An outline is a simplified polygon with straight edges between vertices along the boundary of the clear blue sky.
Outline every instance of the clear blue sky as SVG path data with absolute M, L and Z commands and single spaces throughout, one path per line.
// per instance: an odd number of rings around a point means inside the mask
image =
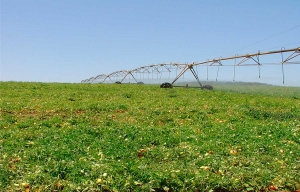
M 300 0 L 239 0 L 172 0 L 40 0 L 1 0 L 1 80 L 51 82 L 77 82 L 101 74 L 108 74 L 117 70 L 134 69 L 141 66 L 166 62 L 186 62 L 201 61 L 238 54 L 251 53 L 261 51 L 277 50 L 283 47 L 289 48 L 300 47 Z M 299 65 L 290 65 L 286 70 L 286 85 L 300 85 Z M 271 79 L 272 83 L 277 84 L 282 83 L 280 66 L 276 66 L 263 72 L 264 77 Z M 243 79 L 242 71 L 238 80 L 257 81 L 257 79 Z

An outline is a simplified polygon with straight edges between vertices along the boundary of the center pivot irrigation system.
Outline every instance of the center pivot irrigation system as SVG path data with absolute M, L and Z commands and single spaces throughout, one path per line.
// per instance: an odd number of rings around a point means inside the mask
M 110 74 L 101 74 L 97 76 L 81 81 L 81 83 L 115 83 L 118 79 L 117 83 L 121 83 L 128 77 L 132 77 L 136 83 L 143 83 L 136 79 L 153 79 L 157 78 L 158 79 L 162 77 L 162 74 L 167 74 L 169 80 L 171 73 L 175 71 L 176 75 L 174 79 L 170 84 L 172 85 L 181 77 L 188 71 L 192 71 L 191 72 L 199 84 L 201 88 L 204 88 L 198 76 L 198 71 L 197 67 L 202 65 L 206 66 L 207 74 L 208 77 L 208 68 L 211 66 L 218 66 L 217 77 L 219 72 L 219 68 L 225 66 L 233 66 L 234 70 L 234 79 L 235 77 L 235 68 L 241 66 L 258 66 L 258 73 L 260 79 L 260 67 L 263 65 L 281 65 L 283 81 L 284 84 L 284 65 L 289 64 L 300 64 L 300 61 L 294 61 L 295 58 L 300 55 L 300 48 L 284 49 L 266 52 L 260 52 L 249 54 L 240 55 L 236 55 L 231 57 L 221 58 L 211 60 L 207 60 L 203 62 L 194 62 L 189 64 L 187 63 L 183 64 L 179 63 L 164 63 L 153 65 L 144 66 L 131 70 L 124 70 L 116 71 Z M 273 56 L 272 59 L 267 57 L 269 55 L 276 55 L 276 54 L 280 56 L 280 62 L 279 59 L 275 60 L 275 62 L 260 62 L 263 60 L 260 58 L 264 57 L 264 60 L 268 59 L 273 61 L 274 60 Z

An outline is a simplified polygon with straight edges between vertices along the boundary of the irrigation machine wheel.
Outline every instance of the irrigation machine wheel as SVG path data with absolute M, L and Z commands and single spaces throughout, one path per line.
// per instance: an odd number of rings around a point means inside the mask
M 210 85 L 205 85 L 200 88 L 203 89 L 212 90 L 214 88 Z
M 173 85 L 170 83 L 167 82 L 162 84 L 161 83 L 160 88 L 173 88 Z

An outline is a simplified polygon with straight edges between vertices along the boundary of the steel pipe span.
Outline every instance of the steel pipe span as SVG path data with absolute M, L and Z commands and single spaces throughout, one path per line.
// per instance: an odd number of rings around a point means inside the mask
M 137 83 L 139 78 L 145 78 L 152 79 L 161 77 L 163 73 L 169 74 L 169 79 L 171 72 L 176 71 L 176 76 L 172 82 L 172 85 L 189 70 L 190 70 L 202 88 L 202 85 L 194 68 L 198 66 L 205 65 L 208 67 L 213 66 L 219 66 L 217 67 L 226 66 L 232 66 L 236 67 L 241 66 L 251 66 L 255 65 L 259 66 L 266 65 L 282 65 L 282 72 L 284 64 L 300 64 L 300 61 L 294 61 L 294 59 L 300 55 L 300 47 L 296 47 L 298 48 L 286 49 L 282 48 L 279 50 L 264 52 L 260 52 L 248 54 L 231 56 L 231 57 L 220 58 L 199 62 L 185 63 L 183 64 L 179 62 L 172 63 L 163 63 L 139 67 L 135 69 L 131 70 L 121 70 L 113 72 L 109 74 L 101 74 L 97 76 L 81 81 L 81 83 L 102 83 L 107 82 L 115 83 L 114 79 L 119 79 L 122 83 L 126 77 L 132 77 Z M 279 53 L 281 60 L 271 63 L 261 62 L 261 57 L 265 57 L 267 55 L 274 55 Z M 223 61 L 233 61 L 233 64 L 224 64 Z M 288 54 L 287 56 L 283 54 Z

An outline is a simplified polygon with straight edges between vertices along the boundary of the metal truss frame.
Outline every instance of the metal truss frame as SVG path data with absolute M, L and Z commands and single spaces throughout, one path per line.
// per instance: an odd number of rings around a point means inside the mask
M 194 68 L 201 65 L 207 65 L 207 74 L 208 72 L 208 66 L 218 66 L 216 81 L 217 80 L 220 67 L 227 66 L 234 66 L 234 77 L 235 75 L 235 67 L 242 66 L 249 66 L 254 65 L 258 66 L 259 74 L 260 78 L 260 68 L 262 65 L 275 64 L 281 64 L 282 66 L 283 84 L 284 82 L 284 65 L 289 64 L 300 64 L 300 61 L 291 61 L 300 55 L 300 47 L 288 49 L 284 49 L 266 52 L 261 52 L 259 51 L 256 53 L 241 55 L 237 55 L 230 57 L 221 58 L 209 60 L 202 62 L 194 62 L 190 64 L 186 63 L 182 64 L 178 62 L 176 63 L 162 63 L 158 64 L 139 67 L 135 69 L 131 70 L 126 70 L 116 71 L 112 73 L 107 75 L 103 74 L 81 81 L 81 83 L 98 83 L 96 82 L 104 83 L 108 79 L 114 83 L 113 78 L 117 78 L 122 79 L 121 82 L 123 82 L 128 76 L 133 78 L 137 83 L 136 76 L 140 75 L 140 78 L 146 74 L 148 75 L 148 79 L 150 79 L 150 73 L 152 76 L 152 80 L 156 74 L 156 78 L 161 78 L 163 73 L 169 73 L 169 78 L 172 71 L 176 70 L 176 76 L 172 83 L 173 85 L 180 77 L 184 76 L 186 71 L 191 71 L 191 72 L 201 87 L 203 86 L 199 79 L 197 70 Z M 270 55 L 272 54 L 281 54 L 281 61 L 277 63 L 261 63 L 260 58 L 265 55 Z M 223 62 L 228 60 L 234 60 L 234 64 L 228 65 L 223 64 Z M 284 53 L 290 53 L 288 57 L 284 57 Z M 250 61 L 253 63 L 246 63 Z M 178 74 L 178 70 L 181 72 Z

